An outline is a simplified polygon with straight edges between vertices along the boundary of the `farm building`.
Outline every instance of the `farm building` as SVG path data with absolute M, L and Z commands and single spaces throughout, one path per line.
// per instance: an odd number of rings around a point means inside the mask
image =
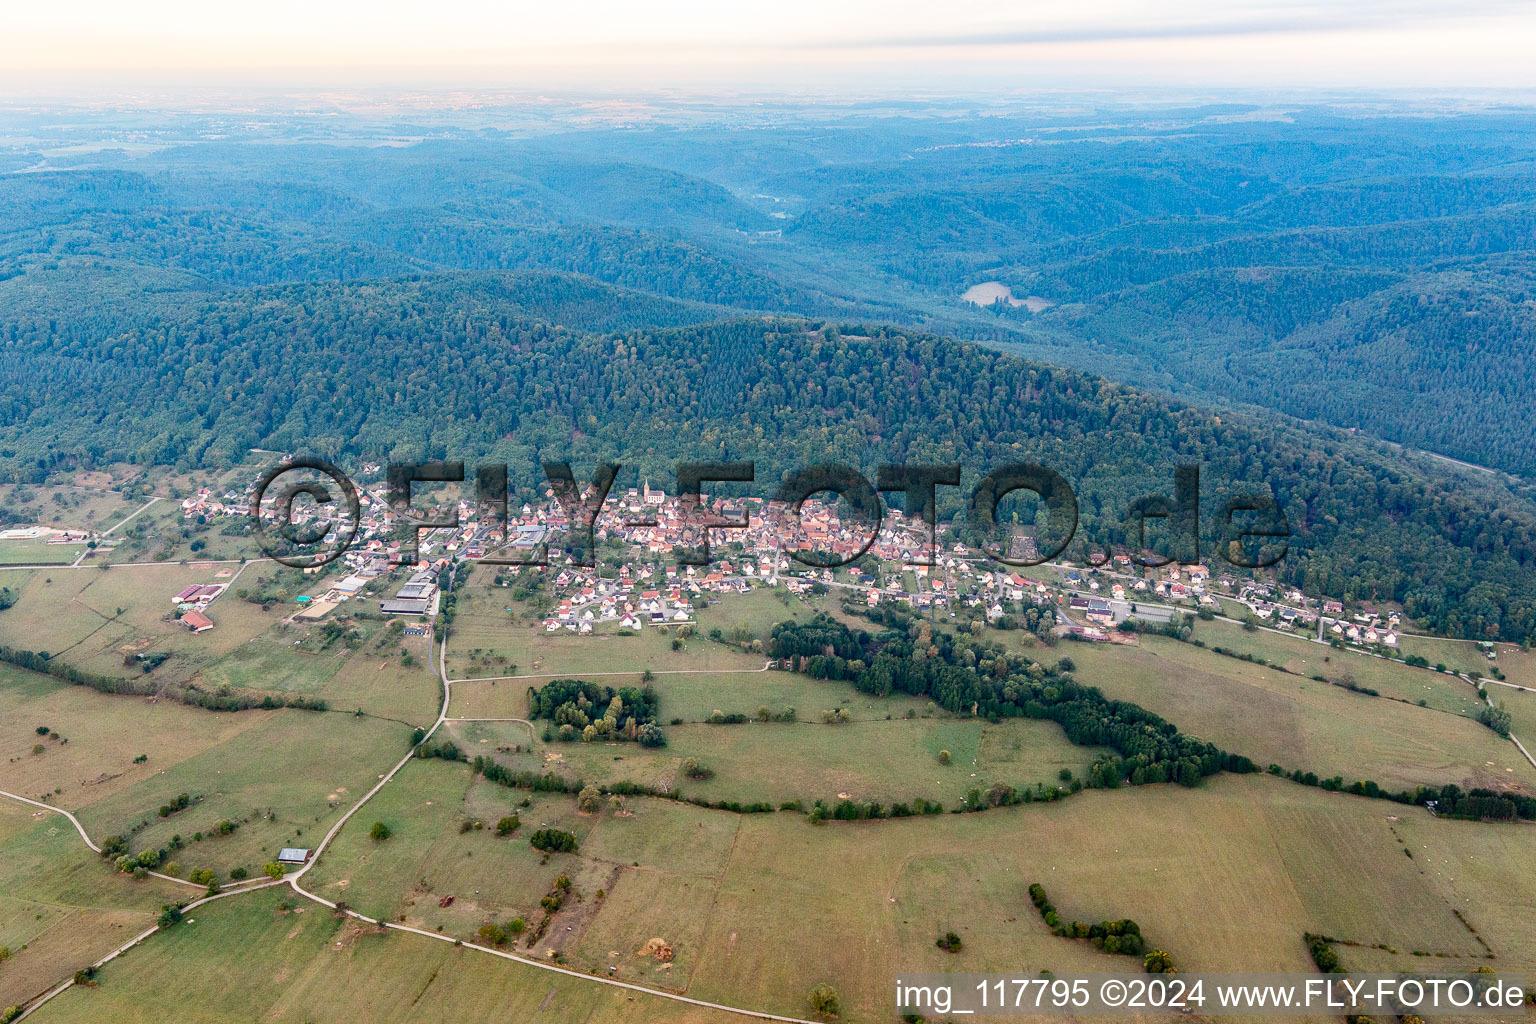
M 185 613 L 181 618 L 181 624 L 196 634 L 214 628 L 215 623 L 204 614 L 194 609 Z
M 438 589 L 433 574 L 423 571 L 414 575 L 397 593 L 393 599 L 381 601 L 380 610 L 387 614 L 402 614 L 425 615 L 435 614 Z

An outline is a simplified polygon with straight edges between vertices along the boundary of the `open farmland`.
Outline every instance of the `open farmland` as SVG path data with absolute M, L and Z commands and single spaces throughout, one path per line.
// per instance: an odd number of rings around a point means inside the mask
M 352 711 L 424 725 L 430 724 L 440 707 L 441 685 L 434 666 L 431 645 L 427 637 L 407 637 L 387 632 L 384 621 L 356 619 L 340 621 L 334 612 L 335 628 L 347 630 L 344 636 L 328 636 L 322 624 L 278 623 L 203 668 L 199 682 L 210 690 L 226 686 L 323 700 L 334 711 Z
M 73 810 L 106 800 L 204 752 L 214 749 L 269 721 L 272 712 L 213 713 L 169 701 L 101 694 L 96 691 L 7 665 L 0 665 L 0 788 L 35 799 L 49 794 L 54 805 Z M 58 734 L 59 740 L 38 735 L 39 728 Z
M 1299 636 L 1284 636 L 1268 630 L 1248 631 L 1227 621 L 1198 622 L 1194 635 L 1208 646 L 1256 657 L 1295 674 L 1309 678 L 1318 676 L 1345 687 L 1351 685 L 1376 690 L 1384 696 L 1413 703 L 1422 702 L 1432 708 L 1474 718 L 1481 705 L 1473 686 L 1458 677 L 1406 665 L 1358 651 L 1317 644 Z
M 50 543 L 44 540 L 24 539 L 0 539 L 0 566 L 55 565 L 67 566 L 75 561 L 87 549 L 84 543 Z
M 59 529 L 100 531 L 110 529 L 143 504 L 142 500 L 126 501 L 123 496 L 112 490 L 61 483 L 42 486 L 0 484 L 0 507 L 13 511 L 21 522 Z
M 187 845 L 173 855 L 186 869 L 210 868 L 226 879 L 232 869 L 243 867 L 254 874 L 282 848 L 317 838 L 408 749 L 410 730 L 398 723 L 348 714 L 290 711 L 226 713 L 227 718 L 253 717 L 255 723 L 224 741 L 154 773 L 135 784 L 82 808 L 78 815 L 92 835 L 125 835 L 133 851 L 168 848 L 173 836 L 181 836 Z M 183 793 L 190 795 L 191 807 L 161 818 L 157 810 Z M 224 820 L 237 826 L 230 835 L 216 834 Z
M 169 562 L 198 559 L 227 560 L 258 558 L 260 553 L 257 543 L 235 521 L 236 533 L 227 536 L 224 531 L 231 521 L 225 520 L 212 524 L 200 524 L 183 516 L 178 501 L 168 500 L 155 503 L 114 532 L 111 539 L 115 542 L 109 557 L 112 563 Z
M 762 667 L 763 659 L 707 640 L 703 634 L 717 626 L 727 631 L 737 623 L 728 611 L 700 609 L 695 636 L 686 640 L 682 650 L 671 649 L 676 630 L 647 626 L 635 635 L 620 635 L 614 623 L 604 624 L 594 635 L 580 636 L 567 630 L 548 633 L 537 618 L 527 619 L 527 608 L 513 600 L 508 589 L 471 583 L 459 594 L 454 623 L 454 643 L 450 651 L 449 670 L 453 679 L 512 674 L 618 672 L 668 669 L 698 671 Z M 788 616 L 778 601 L 779 620 Z
M 763 706 L 777 715 L 793 707 L 801 718 L 814 719 L 823 709 L 844 708 L 854 721 L 882 719 L 926 710 L 928 701 L 894 696 L 882 699 L 859 693 L 847 685 L 814 680 L 795 673 L 764 670 L 761 660 L 754 668 L 713 672 L 665 671 L 648 682 L 658 692 L 663 723 L 677 717 L 690 722 L 704 721 L 716 710 L 753 716 Z M 547 676 L 503 680 L 455 681 L 450 715 L 461 718 L 527 717 L 527 690 L 566 673 Z M 595 681 L 614 688 L 647 685 L 640 673 L 590 677 Z
M 1300 933 L 1311 930 L 1399 950 L 1402 969 L 1415 949 L 1483 963 L 1487 952 L 1455 911 L 1473 921 L 1499 963 L 1527 963 L 1536 950 L 1529 906 L 1519 901 L 1493 915 L 1481 911 L 1476 886 L 1507 887 L 1536 866 L 1517 829 L 1435 820 L 1422 810 L 1309 789 L 1266 777 L 1219 777 L 1192 791 L 1166 786 L 1083 794 L 1065 801 L 933 819 L 811 825 L 798 813 L 738 816 L 650 799 L 632 800 L 625 814 L 574 815 L 568 801 L 539 797 L 520 813 L 525 829 L 546 821 L 579 833 L 582 848 L 541 866 L 522 835 L 499 840 L 488 830 L 462 832 L 461 822 L 528 795 L 510 791 L 488 803 L 459 767 L 429 763 L 408 766 L 305 883 L 363 910 L 471 939 L 481 923 L 538 914 L 533 905 L 557 873 L 570 876 L 581 899 L 556 914 L 546 941 L 573 964 L 669 987 L 685 983 L 691 995 L 795 1014 L 808 977 L 835 983 L 850 1021 L 883 1020 L 892 958 L 915 970 L 1120 970 L 1124 962 L 1048 933 L 1027 900 L 1027 884 L 1040 880 L 1064 915 L 1089 920 L 1129 915 L 1186 970 L 1304 969 L 1308 963 Z M 663 938 L 676 952 L 672 970 L 635 954 L 652 938 Z M 933 948 L 933 936 L 950 928 L 962 935 L 966 949 L 953 959 Z M 377 817 L 397 831 L 382 844 L 366 838 L 367 824 Z M 747 957 L 749 949 L 779 948 L 771 962 Z M 1371 894 L 1390 885 L 1400 898 L 1379 902 Z M 447 894 L 458 898 L 449 910 L 436 905 Z
M 190 584 L 232 582 L 241 566 L 185 564 L 43 571 L 35 572 L 12 610 L 22 614 L 0 614 L 0 644 L 65 657 L 72 666 L 105 676 L 138 674 L 138 666 L 125 664 L 125 659 L 138 654 L 168 653 L 172 656 L 155 670 L 154 680 L 184 681 L 270 627 L 278 616 L 227 592 L 215 601 L 207 613 L 217 625 L 210 631 L 194 635 L 174 619 L 173 597 Z
M 426 938 L 370 928 L 278 890 L 222 901 L 194 913 L 195 923 L 158 936 L 102 972 L 100 987 L 72 989 L 36 1016 L 38 1024 L 109 1021 L 137 1024 L 173 1019 L 188 1024 L 244 1024 L 254 1019 L 290 1024 L 352 1024 L 360 1020 L 389 1024 L 434 1024 L 445 1019 L 481 1019 L 490 1005 L 510 1019 L 537 1019 L 539 1012 L 599 1024 L 727 1024 L 741 1018 L 546 972 Z
M 526 836 L 546 824 L 586 835 L 592 822 L 577 816 L 571 798 L 561 795 L 533 796 L 529 807 L 518 806 L 530 795 L 473 779 L 467 767 L 429 760 L 410 763 L 363 813 L 348 823 L 330 851 L 304 880 L 305 887 L 331 900 L 343 900 L 361 912 L 396 920 L 402 913 L 409 924 L 432 929 L 440 925 L 468 938 L 487 920 L 507 921 L 518 915 L 530 920 L 568 858 L 559 854 L 550 865 L 542 865 L 543 855 L 529 846 Z M 494 829 L 500 818 L 517 814 L 523 826 L 513 837 L 497 837 Z M 392 830 L 387 841 L 375 841 L 367 834 L 376 820 Z M 483 828 L 464 831 L 465 822 L 481 821 Z M 455 897 L 452 907 L 437 906 L 444 896 Z
M 1132 701 L 1165 717 L 1185 731 L 1249 757 L 1262 766 L 1272 763 L 1315 772 L 1322 777 L 1342 774 L 1346 782 L 1369 778 L 1394 791 L 1426 784 L 1536 788 L 1536 772 L 1513 745 L 1470 718 L 1367 695 L 1227 657 L 1170 639 L 1148 636 L 1138 647 L 1113 650 L 1083 646 L 1070 650 L 1080 680 L 1102 689 L 1111 698 Z
M 112 872 L 82 843 L 73 827 L 57 814 L 7 801 L 0 802 L 0 945 L 11 949 L 16 956 L 0 965 L 0 1005 L 16 1005 L 57 983 L 61 975 L 87 965 L 150 925 L 161 904 L 180 897 L 172 884 L 152 879 L 139 883 Z

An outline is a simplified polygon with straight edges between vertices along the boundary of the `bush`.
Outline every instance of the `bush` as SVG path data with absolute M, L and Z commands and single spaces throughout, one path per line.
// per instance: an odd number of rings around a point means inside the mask
M 835 990 L 827 984 L 821 984 L 812 989 L 808 995 L 808 999 L 814 1013 L 824 1017 L 837 1017 L 840 1013 L 840 1000 Z
M 497 824 L 496 829 L 496 836 L 503 837 L 513 834 L 520 826 L 520 820 L 518 816 L 512 815 L 500 819 Z
M 949 953 L 958 953 L 962 948 L 962 940 L 955 932 L 949 931 L 939 938 L 936 943 L 937 947 Z
M 381 821 L 375 821 L 369 831 L 369 837 L 375 841 L 381 842 L 389 839 L 392 835 L 391 831 L 386 824 Z
M 283 864 L 274 861 L 264 864 L 262 869 L 271 879 L 281 879 L 285 874 L 286 870 Z
M 1324 937 L 1309 934 L 1305 936 L 1308 945 L 1309 952 L 1317 967 L 1322 973 L 1341 973 L 1340 961 L 1337 954 Z
M 513 935 L 509 925 L 497 925 L 493 923 L 487 923 L 479 929 L 478 936 L 483 943 L 494 946 L 504 945 Z

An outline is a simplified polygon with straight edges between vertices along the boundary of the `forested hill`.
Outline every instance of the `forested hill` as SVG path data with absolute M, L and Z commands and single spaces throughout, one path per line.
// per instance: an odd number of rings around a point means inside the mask
M 405 145 L 327 143 L 398 141 L 401 129 L 303 113 L 256 118 L 216 116 L 189 132 L 184 113 L 158 119 L 145 111 L 94 114 L 85 122 L 0 110 L 0 169 L 0 207 L 0 328 L 16 317 L 53 317 L 66 332 L 112 332 L 226 290 L 296 283 L 507 271 L 574 272 L 626 290 L 711 309 L 880 322 L 983 342 L 1198 402 L 1263 406 L 1536 479 L 1536 369 L 1531 356 L 1536 325 L 1536 192 L 1531 189 L 1536 110 L 1516 107 L 1396 109 L 1356 105 L 969 109 L 963 102 L 880 111 L 741 108 L 678 117 L 674 127 L 589 120 L 540 130 L 490 128 L 501 116 L 460 112 Z M 978 307 L 961 297 L 983 283 L 1034 301 Z M 627 314 L 576 321 L 584 330 L 636 326 Z M 688 306 L 652 321 L 661 327 L 697 318 Z M 166 139 L 166 149 L 142 150 L 143 138 Z
M 967 488 L 993 465 L 1032 459 L 1056 468 L 1075 486 L 1083 516 L 1080 536 L 1099 544 L 1124 540 L 1123 511 L 1135 496 L 1170 492 L 1174 463 L 1201 463 L 1207 522 L 1224 499 L 1243 489 L 1272 488 L 1296 534 L 1280 574 L 1315 594 L 1402 601 L 1411 615 L 1452 634 L 1522 640 L 1536 632 L 1536 509 L 1511 492 L 1471 491 L 1452 472 L 1421 468 L 1377 446 L 1332 431 L 1308 432 L 1275 418 L 1217 415 L 1078 372 L 1062 370 L 937 337 L 792 319 L 741 319 L 598 335 L 550 325 L 527 312 L 547 292 L 546 313 L 585 287 L 550 277 L 525 290 L 442 280 L 305 284 L 244 291 L 106 335 L 12 324 L 0 358 L 0 452 L 8 473 L 32 479 L 55 466 L 131 459 L 214 466 L 253 447 L 312 452 L 339 459 L 429 457 L 506 460 L 518 485 L 533 486 L 539 457 L 620 461 L 664 482 L 684 458 L 754 459 L 762 492 L 789 466 L 840 459 L 869 471 L 885 461 L 961 462 Z

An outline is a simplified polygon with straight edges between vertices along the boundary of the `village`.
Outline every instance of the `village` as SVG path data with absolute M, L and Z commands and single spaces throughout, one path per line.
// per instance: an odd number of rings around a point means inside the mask
M 360 521 L 352 544 L 334 565 L 312 571 L 316 584 L 296 598 L 298 623 L 319 621 L 351 600 L 376 601 L 378 613 L 406 618 L 411 634 L 429 634 L 441 604 L 440 573 L 460 561 L 495 566 L 502 586 L 524 571 L 542 576 L 550 597 L 540 625 L 548 633 L 634 632 L 694 624 L 698 607 L 763 587 L 783 586 L 791 594 L 840 591 L 843 599 L 870 608 L 893 603 L 932 617 L 960 612 L 1006 629 L 1025 607 L 1052 609 L 1056 635 L 1092 642 L 1134 643 L 1134 625 L 1168 623 L 1178 614 L 1226 618 L 1394 658 L 1399 650 L 1400 612 L 1310 597 L 1273 581 L 1213 572 L 1206 564 L 1141 565 L 1123 550 L 1092 566 L 1051 562 L 1029 567 L 1012 567 L 961 543 L 938 544 L 930 556 L 927 524 L 888 507 L 872 543 L 862 525 L 841 521 L 836 506 L 807 498 L 797 514 L 788 504 L 755 498 L 702 498 L 699 509 L 647 483 L 610 494 L 591 527 L 599 557 L 583 567 L 572 552 L 572 518 L 550 490 L 540 502 L 508 507 L 505 518 L 464 498 L 414 513 L 427 521 L 458 518 L 455 528 L 417 528 L 413 560 L 410 533 L 378 487 L 359 489 Z M 182 501 L 182 515 L 207 520 L 248 516 L 252 489 L 201 490 Z M 204 597 L 183 610 L 183 623 L 194 630 L 211 628 Z M 324 521 L 324 506 L 297 506 L 295 522 Z M 710 544 L 708 564 L 684 564 L 681 553 L 698 555 Z M 699 525 L 701 508 L 714 518 L 708 532 Z M 362 473 L 377 477 L 379 466 L 369 464 Z M 849 561 L 834 568 L 804 564 Z M 941 522 L 936 536 L 955 535 Z

